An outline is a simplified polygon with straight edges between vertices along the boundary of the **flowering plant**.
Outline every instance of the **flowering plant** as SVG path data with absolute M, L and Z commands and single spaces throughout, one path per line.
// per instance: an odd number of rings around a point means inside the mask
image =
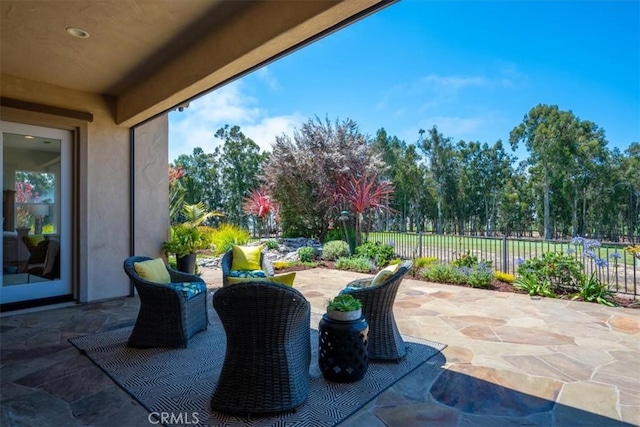
M 626 251 L 632 255 L 636 258 L 640 259 L 640 244 L 636 244 L 631 246 L 625 247 L 625 251 Z
M 542 256 L 529 259 L 519 264 L 517 272 L 522 276 L 529 276 L 534 278 L 541 282 L 548 282 L 554 292 L 559 292 L 561 288 L 570 289 L 576 289 L 583 279 L 582 264 L 570 255 L 554 252 L 542 253 Z

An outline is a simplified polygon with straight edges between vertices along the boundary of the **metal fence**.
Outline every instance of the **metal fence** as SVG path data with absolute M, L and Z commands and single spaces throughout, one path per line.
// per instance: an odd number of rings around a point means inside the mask
M 372 232 L 367 240 L 393 244 L 396 253 L 401 257 L 411 259 L 422 257 L 434 257 L 443 262 L 450 262 L 467 253 L 477 256 L 479 261 L 491 261 L 494 269 L 505 272 L 515 274 L 520 263 L 534 257 L 539 257 L 546 252 L 559 252 L 572 255 L 577 260 L 583 263 L 585 273 L 590 274 L 595 271 L 603 283 L 607 283 L 612 291 L 639 296 L 638 281 L 640 261 L 624 250 L 625 244 L 615 243 L 603 243 L 595 250 L 599 262 L 582 254 L 582 247 L 567 240 L 559 240 L 547 241 L 543 240 L 503 237 L 486 237 L 423 233 Z

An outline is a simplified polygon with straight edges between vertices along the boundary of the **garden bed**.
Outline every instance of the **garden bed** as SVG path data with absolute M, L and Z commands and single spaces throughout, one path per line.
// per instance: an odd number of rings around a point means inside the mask
M 616 304 L 621 307 L 636 309 L 640 309 L 640 300 L 634 299 L 631 295 L 619 294 L 614 294 L 612 297 Z M 324 268 L 335 269 L 335 263 L 330 261 L 321 261 L 317 263 L 317 267 L 312 267 L 300 264 L 295 264 L 286 268 L 277 270 L 277 273 L 281 273 L 306 270 L 313 268 Z M 514 288 L 512 284 L 507 283 L 496 280 L 493 280 L 491 286 L 483 289 L 501 292 L 507 292 L 523 294 L 527 294 L 526 291 Z M 420 276 L 407 275 L 407 278 L 427 282 L 427 280 Z M 558 299 L 566 299 L 570 298 L 569 294 L 564 295 L 560 295 Z M 447 285 L 454 286 L 466 286 L 462 285 L 446 283 Z M 370 274 L 374 275 L 375 271 Z

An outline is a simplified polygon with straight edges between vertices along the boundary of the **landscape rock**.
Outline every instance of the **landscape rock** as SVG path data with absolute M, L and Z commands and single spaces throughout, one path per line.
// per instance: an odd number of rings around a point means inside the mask
M 299 261 L 298 250 L 303 247 L 310 247 L 314 248 L 316 256 L 320 258 L 322 254 L 322 244 L 317 240 L 303 237 L 297 238 L 262 239 L 258 242 L 254 242 L 249 245 L 254 246 L 260 244 L 264 244 L 265 248 L 264 252 L 266 257 L 272 262 L 279 261 Z M 215 256 L 199 257 L 197 263 L 199 267 L 220 269 L 222 256 Z M 275 249 L 266 249 L 266 240 L 276 240 L 279 246 Z

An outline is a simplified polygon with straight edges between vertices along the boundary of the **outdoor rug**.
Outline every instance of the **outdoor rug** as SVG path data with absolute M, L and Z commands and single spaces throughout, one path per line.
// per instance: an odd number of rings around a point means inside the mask
M 223 362 L 226 344 L 225 334 L 218 317 L 214 314 L 211 324 L 206 331 L 197 334 L 190 339 L 188 349 L 136 349 L 125 347 L 132 327 L 122 328 L 75 338 L 68 340 L 87 356 L 111 378 L 153 415 L 173 414 L 166 425 L 233 426 L 333 426 L 345 420 L 385 390 L 436 355 L 447 346 L 442 344 L 406 337 L 407 355 L 400 363 L 370 363 L 365 378 L 354 383 L 339 383 L 326 381 L 319 370 L 317 360 L 318 333 L 316 329 L 311 329 L 312 357 L 310 371 L 310 389 L 307 401 L 295 411 L 271 416 L 234 416 L 210 410 L 210 402 Z M 318 327 L 317 315 L 312 315 L 312 326 Z

